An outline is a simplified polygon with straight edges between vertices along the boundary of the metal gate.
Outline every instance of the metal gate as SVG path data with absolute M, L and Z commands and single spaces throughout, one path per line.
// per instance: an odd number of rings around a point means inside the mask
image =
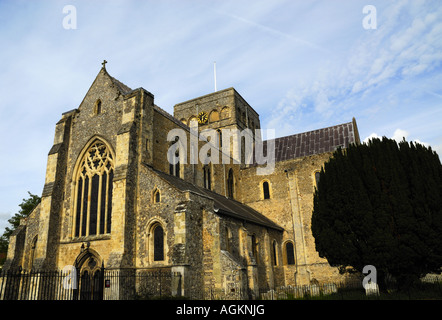
M 77 277 L 78 281 L 77 292 L 74 291 L 74 295 L 73 296 L 75 300 L 103 300 L 104 278 L 104 268 L 99 269 L 94 272 L 88 271 L 90 270 L 85 270 Z

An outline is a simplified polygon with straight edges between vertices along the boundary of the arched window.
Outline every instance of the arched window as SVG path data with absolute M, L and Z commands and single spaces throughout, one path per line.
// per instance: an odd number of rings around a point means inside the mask
M 320 178 L 320 171 L 316 171 L 318 172 L 315 172 L 315 179 L 316 187 L 318 186 Z
M 193 121 L 196 125 L 198 122 L 196 121 L 198 121 L 196 116 L 194 115 L 192 115 L 189 119 L 188 124 L 189 128 L 191 125 Z
M 154 236 L 153 243 L 154 257 L 154 261 L 163 261 L 164 259 L 164 233 L 163 229 L 160 224 L 157 224 L 154 228 L 153 234 Z
M 219 140 L 219 145 L 218 143 L 219 148 L 222 148 L 222 131 L 221 129 L 217 129 L 218 136 Z
M 95 140 L 88 148 L 84 154 L 79 166 L 76 181 L 76 196 L 75 203 L 74 236 L 79 237 L 100 234 L 107 234 L 111 232 L 112 193 L 113 186 L 114 162 L 112 154 L 107 146 L 101 140 Z
M 160 191 L 157 189 L 155 189 L 153 193 L 153 202 L 156 203 L 160 203 L 161 199 Z
M 222 119 L 226 119 L 230 117 L 230 111 L 228 106 L 226 106 L 222 108 L 220 118 Z
M 176 163 L 169 163 L 169 171 L 170 175 L 177 176 L 175 177 L 180 177 L 180 165 L 179 156 L 180 158 L 179 150 L 176 150 L 175 155 L 175 159 L 173 159 L 174 162 L 177 158 Z
M 99 99 L 95 102 L 94 109 L 94 114 L 97 115 L 101 113 L 101 100 Z
M 219 113 L 217 110 L 212 110 L 209 116 L 209 121 L 212 122 L 219 121 L 220 118 Z
M 211 190 L 211 170 L 209 165 L 205 165 L 203 168 L 203 170 L 204 178 L 203 176 L 204 182 L 204 188 Z
M 228 197 L 233 199 L 234 197 L 234 182 L 233 171 L 231 167 L 228 173 L 227 186 L 227 195 Z
M 295 263 L 294 246 L 292 242 L 291 241 L 287 241 L 285 245 L 286 263 L 288 265 L 294 265 Z
M 269 183 L 268 181 L 264 181 L 262 184 L 263 194 L 264 199 L 270 199 L 270 192 Z

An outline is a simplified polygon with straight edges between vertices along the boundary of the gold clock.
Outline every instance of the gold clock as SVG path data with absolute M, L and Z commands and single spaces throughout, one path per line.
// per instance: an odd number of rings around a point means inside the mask
M 202 112 L 199 113 L 197 118 L 199 123 L 201 124 L 205 124 L 207 122 L 208 118 L 208 117 L 207 113 L 202 111 Z

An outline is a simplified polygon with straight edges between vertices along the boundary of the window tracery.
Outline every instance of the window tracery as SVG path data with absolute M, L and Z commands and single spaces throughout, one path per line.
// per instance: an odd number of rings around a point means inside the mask
M 107 146 L 99 140 L 95 140 L 88 148 L 81 161 L 76 180 L 76 191 L 74 231 L 74 236 L 78 237 L 101 234 L 107 234 L 111 232 L 112 191 L 114 163 L 112 154 Z

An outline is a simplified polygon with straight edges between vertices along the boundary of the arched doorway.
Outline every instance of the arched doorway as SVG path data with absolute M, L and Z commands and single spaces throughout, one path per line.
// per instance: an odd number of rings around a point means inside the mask
M 104 276 L 104 264 L 98 253 L 91 249 L 87 248 L 78 256 L 75 262 L 75 267 L 77 271 L 77 288 L 74 292 L 74 300 L 103 300 Z

